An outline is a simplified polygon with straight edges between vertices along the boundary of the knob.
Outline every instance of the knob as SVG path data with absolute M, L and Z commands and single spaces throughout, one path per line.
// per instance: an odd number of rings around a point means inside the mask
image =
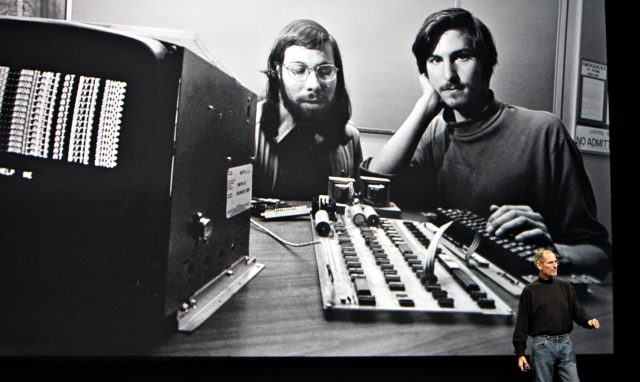
M 211 220 L 205 216 L 200 212 L 196 212 L 193 217 L 194 221 L 195 230 L 194 232 L 197 239 L 205 240 L 209 240 L 213 233 L 213 225 Z

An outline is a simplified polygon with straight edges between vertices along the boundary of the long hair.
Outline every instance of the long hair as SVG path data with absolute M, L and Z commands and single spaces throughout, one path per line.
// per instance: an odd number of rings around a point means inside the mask
M 289 47 L 295 45 L 310 49 L 321 49 L 326 43 L 330 44 L 333 53 L 335 64 L 338 69 L 335 96 L 331 106 L 327 112 L 327 119 L 335 128 L 338 136 L 344 136 L 344 128 L 351 116 L 351 103 L 345 86 L 343 65 L 339 48 L 337 43 L 324 27 L 312 20 L 293 20 L 280 33 L 273 46 L 267 62 L 267 68 L 264 72 L 268 78 L 265 101 L 261 126 L 267 137 L 272 138 L 276 136 L 280 118 L 279 113 L 279 103 L 282 84 L 277 72 L 277 66 L 283 63 L 285 50 Z
M 442 34 L 448 30 L 455 29 L 461 29 L 467 31 L 471 37 L 474 54 L 482 64 L 484 78 L 488 83 L 493 73 L 493 69 L 497 63 L 497 52 L 493 38 L 491 33 L 485 24 L 466 10 L 459 8 L 450 8 L 433 13 L 426 18 L 415 39 L 412 50 L 416 58 L 418 68 L 420 73 L 427 73 L 426 68 L 426 61 L 432 54 Z

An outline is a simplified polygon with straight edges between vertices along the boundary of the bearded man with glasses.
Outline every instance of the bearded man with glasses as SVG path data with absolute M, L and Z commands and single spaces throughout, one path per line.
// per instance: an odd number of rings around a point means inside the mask
M 346 90 L 341 55 L 335 39 L 319 24 L 310 20 L 295 20 L 284 28 L 276 40 L 269 56 L 266 72 L 268 82 L 265 99 L 259 103 L 256 121 L 256 149 L 253 186 L 254 196 L 279 198 L 289 200 L 308 200 L 317 195 L 327 193 L 328 176 L 357 177 L 362 155 L 358 131 L 349 121 L 351 114 L 351 104 Z

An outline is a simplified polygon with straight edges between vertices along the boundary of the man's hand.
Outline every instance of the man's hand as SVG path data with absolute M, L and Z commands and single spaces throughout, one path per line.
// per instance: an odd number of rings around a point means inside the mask
M 598 329 L 600 328 L 600 324 L 598 320 L 594 318 L 588 321 L 588 325 L 596 329 Z
M 488 219 L 487 227 L 487 231 L 494 234 L 500 238 L 510 233 L 514 234 L 516 240 L 524 242 L 552 243 L 552 239 L 541 215 L 533 210 L 528 205 L 505 205 L 501 206 L 493 205 L 489 208 L 492 213 Z
M 437 105 L 439 111 L 443 106 L 442 100 L 439 95 L 434 88 L 427 77 L 424 73 L 419 75 L 418 79 L 423 92 L 423 97 L 427 99 L 431 99 Z
M 417 101 L 409 115 L 403 123 L 375 157 L 372 158 L 368 168 L 374 173 L 387 174 L 395 174 L 408 165 L 416 150 L 422 136 L 433 118 L 440 112 L 443 107 L 443 103 L 439 95 L 433 87 L 425 75 L 421 74 L 418 79 L 423 91 L 423 93 Z
M 529 371 L 531 368 L 527 361 L 525 356 L 523 355 L 518 358 L 518 366 L 521 371 Z

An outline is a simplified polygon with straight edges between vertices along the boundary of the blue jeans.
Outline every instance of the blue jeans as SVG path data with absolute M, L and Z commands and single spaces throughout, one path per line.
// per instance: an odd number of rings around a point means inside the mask
M 554 367 L 557 367 L 559 376 L 561 381 L 579 381 L 577 370 L 576 357 L 570 337 L 568 334 L 557 336 L 534 336 L 532 347 L 532 364 L 536 382 L 552 382 Z

